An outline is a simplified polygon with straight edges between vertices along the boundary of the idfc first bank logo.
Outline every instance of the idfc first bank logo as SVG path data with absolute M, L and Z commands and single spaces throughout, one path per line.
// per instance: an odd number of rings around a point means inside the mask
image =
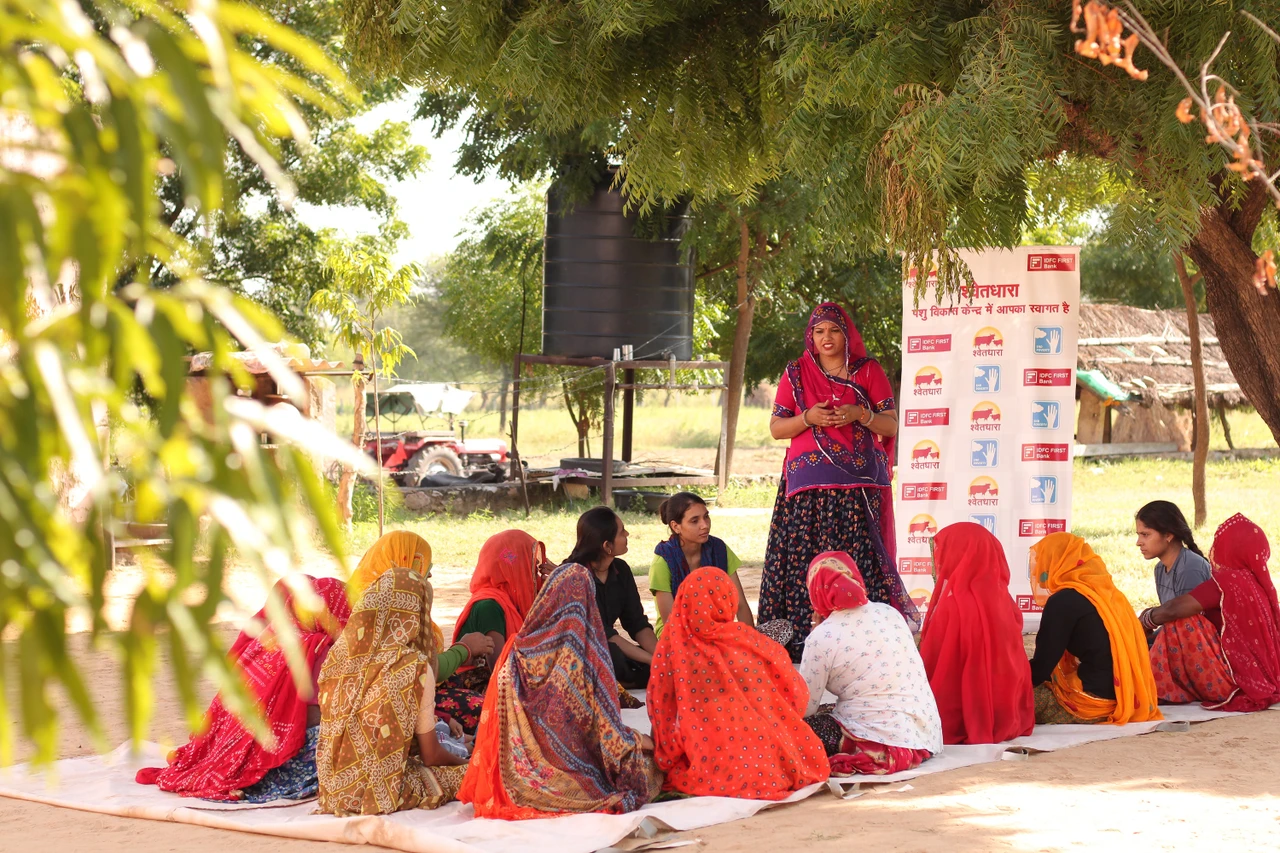
M 916 372 L 913 384 L 913 393 L 918 396 L 934 396 L 942 394 L 943 379 L 941 370 L 933 366 L 926 366 Z
M 1002 356 L 1003 352 L 1003 335 L 997 328 L 989 326 L 981 329 L 976 333 L 973 342 L 973 356 L 978 357 Z

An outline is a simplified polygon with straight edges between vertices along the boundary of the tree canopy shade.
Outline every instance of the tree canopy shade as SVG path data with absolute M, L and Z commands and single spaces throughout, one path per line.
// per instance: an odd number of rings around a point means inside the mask
M 360 80 L 361 100 L 340 114 L 304 103 L 299 108 L 310 129 L 310 145 L 304 146 L 287 141 L 276 152 L 281 166 L 292 176 L 298 202 L 305 205 L 343 207 L 351 215 L 372 221 L 379 245 L 345 239 L 330 229 L 312 227 L 305 222 L 296 205 L 282 203 L 265 174 L 234 140 L 228 147 L 223 181 L 225 200 L 220 211 L 200 216 L 184 191 L 182 176 L 176 173 L 160 181 L 161 217 L 196 250 L 201 275 L 253 299 L 278 317 L 289 333 L 314 346 L 326 340 L 323 325 L 315 312 L 308 310 L 310 297 L 323 283 L 331 256 L 375 249 L 389 254 L 408 231 L 386 182 L 406 180 L 423 170 L 428 160 L 427 149 L 411 142 L 407 121 L 387 121 L 366 133 L 357 129 L 352 119 L 398 96 L 404 89 L 395 78 L 378 82 Z M 338 4 L 332 0 L 250 0 L 253 6 L 299 35 L 316 43 L 337 66 L 348 67 L 351 60 L 344 46 Z M 263 63 L 287 69 L 311 85 L 323 86 L 325 81 L 288 52 L 265 38 L 247 37 L 245 51 Z M 159 286 L 171 284 L 180 277 L 156 262 L 153 275 Z
M 1185 93 L 1170 72 L 1154 64 L 1145 83 L 1073 53 L 1069 4 L 1044 0 L 1020 3 L 919 0 L 789 0 L 734 2 L 643 3 L 632 0 L 534 0 L 516 5 L 476 0 L 347 0 L 346 12 L 356 57 L 425 87 L 424 109 L 468 124 L 476 155 L 511 166 L 571 169 L 606 151 L 621 163 L 624 189 L 643 207 L 688 195 L 701 203 L 727 195 L 750 199 L 757 188 L 784 175 L 806 182 L 820 197 L 814 216 L 834 239 L 862 249 L 895 250 L 918 259 L 941 247 L 1015 245 L 1031 216 L 1029 169 L 1065 154 L 1102 160 L 1110 178 L 1126 190 L 1114 216 L 1157 233 L 1168 246 L 1185 246 L 1204 276 L 1206 295 L 1234 371 L 1274 433 L 1280 436 L 1280 401 L 1269 389 L 1280 386 L 1280 303 L 1252 291 L 1254 235 L 1268 203 L 1265 190 L 1244 185 L 1227 170 L 1223 152 L 1205 146 L 1201 129 L 1180 124 L 1174 112 Z M 1236 12 L 1246 6 L 1273 24 L 1280 16 L 1276 3 L 1155 2 L 1137 3 L 1183 67 L 1199 67 L 1227 31 L 1234 29 L 1214 67 L 1243 90 L 1239 99 L 1262 122 L 1275 122 L 1280 105 L 1276 42 Z
M 183 194 L 199 217 L 220 209 L 228 197 L 223 173 L 229 144 L 234 141 L 284 200 L 296 187 L 276 157 L 286 139 L 305 146 L 308 133 L 296 99 L 337 111 L 337 98 L 357 99 L 338 68 L 314 46 L 249 5 L 214 0 L 193 4 L 0 0 L 0 393 L 0 631 L 17 636 L 17 668 L 0 667 L 0 758 L 11 755 L 10 695 L 20 697 L 22 727 L 45 761 L 56 756 L 57 718 L 48 690 L 59 682 L 92 732 L 98 732 L 96 711 L 66 644 L 69 618 L 85 619 L 97 638 L 119 650 L 126 676 L 126 706 L 134 738 L 146 735 L 158 629 L 166 628 L 177 679 L 193 727 L 201 720 L 194 681 L 198 672 L 211 676 L 226 702 L 263 737 L 266 733 L 209 625 L 220 604 L 227 553 L 266 574 L 287 572 L 320 539 L 340 558 L 343 545 L 330 507 L 303 447 L 368 468 L 365 456 L 283 405 L 269 409 L 235 395 L 226 378 L 249 384 L 229 350 L 280 338 L 280 324 L 250 303 L 192 273 L 192 249 L 164 218 L 155 190 L 159 175 L 180 174 Z M 122 634 L 107 633 L 105 586 L 126 488 L 137 522 L 167 522 L 171 542 L 143 565 L 148 577 Z M 212 419 L 205 419 L 188 388 L 186 354 L 211 350 Z M 266 608 L 300 684 L 310 680 L 283 601 L 273 595 Z M 322 87 L 316 88 L 282 66 L 257 59 L 243 45 L 263 42 L 298 62 Z M 264 347 L 259 354 L 286 396 L 306 394 L 278 356 Z M 141 259 L 153 255 L 179 278 L 168 289 L 153 288 Z M 315 607 L 315 595 L 299 589 L 302 606 Z M 279 445 L 273 453 L 259 442 L 265 432 Z

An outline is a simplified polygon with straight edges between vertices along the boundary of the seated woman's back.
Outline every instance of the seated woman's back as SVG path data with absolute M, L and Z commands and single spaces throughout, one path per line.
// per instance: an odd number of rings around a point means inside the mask
M 556 814 L 592 812 L 625 813 L 643 806 L 659 789 L 651 758 L 644 751 L 644 737 L 622 725 L 618 689 L 595 601 L 594 582 L 587 567 L 569 562 L 552 572 L 494 669 L 471 764 L 458 799 L 473 804 L 477 817 L 508 819 L 542 818 Z
M 886 604 L 871 602 L 857 608 L 836 610 L 815 627 L 806 641 L 802 669 L 810 692 L 809 711 L 816 711 L 814 695 L 820 696 L 823 688 L 839 699 L 832 715 L 853 735 L 875 742 L 940 753 L 942 747 L 936 706 L 922 662 L 904 618 L 898 610 Z
M 1084 689 L 1094 696 L 1107 699 L 1115 699 L 1114 670 L 1110 634 L 1095 605 L 1082 593 L 1074 589 L 1063 589 L 1051 594 L 1045 604 L 1035 652 L 1031 662 L 1032 679 L 1038 683 L 1048 680 L 1065 652 L 1078 659 L 1077 672 Z
M 668 626 L 655 654 L 647 696 L 658 765 L 666 774 L 664 788 L 690 794 L 781 800 L 794 791 L 828 777 L 829 769 L 822 746 L 802 718 L 809 693 L 784 648 L 747 625 L 734 621 L 738 610 L 737 588 L 726 573 L 716 568 L 700 568 L 687 575 L 676 596 Z
M 1023 617 L 1008 591 L 1010 572 L 1004 551 L 997 539 L 981 525 L 966 522 L 946 526 L 934 539 L 935 586 L 921 635 L 920 652 L 937 703 L 946 744 L 995 743 L 1030 734 L 1034 726 L 1034 701 L 1022 638 Z
M 1036 698 L 1037 723 L 1080 723 L 1103 722 L 1118 724 L 1161 719 L 1145 635 L 1128 600 L 1116 587 L 1103 561 L 1081 537 L 1062 531 L 1045 537 L 1031 548 L 1031 564 L 1050 593 L 1037 635 L 1035 656 L 1031 662 L 1031 676 Z

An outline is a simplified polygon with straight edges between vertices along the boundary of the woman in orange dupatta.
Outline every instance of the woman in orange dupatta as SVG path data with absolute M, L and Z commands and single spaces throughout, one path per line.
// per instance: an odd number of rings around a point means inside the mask
M 921 635 L 920 652 L 937 703 L 946 744 L 980 744 L 997 743 L 1031 733 L 1035 721 L 1032 689 L 1022 638 L 1023 617 L 1009 593 L 1010 570 L 1001 543 L 981 525 L 965 522 L 945 526 L 934 538 L 935 586 Z
M 519 632 L 548 571 L 554 567 L 547 561 L 545 545 L 524 531 L 512 529 L 490 536 L 481 548 L 470 584 L 471 596 L 460 613 L 453 634 L 453 642 L 458 642 L 465 636 L 477 633 L 490 638 L 495 652 L 500 651 L 508 638 Z M 446 687 L 473 690 L 483 694 L 491 676 L 491 655 L 460 668 L 446 683 Z
M 1115 586 L 1105 564 L 1080 537 L 1064 532 L 1047 536 L 1031 548 L 1032 569 L 1051 593 L 1044 610 L 1031 669 L 1036 701 L 1036 723 L 1126 723 L 1162 720 L 1144 632 L 1127 598 Z
M 831 772 L 822 743 L 803 719 L 809 699 L 809 687 L 793 666 L 785 648 L 749 626 L 736 620 L 739 594 L 731 578 L 718 568 L 700 568 L 690 573 L 681 584 L 652 665 L 648 701 L 657 764 L 666 774 L 664 789 L 694 795 L 718 796 L 777 801 L 808 785 L 826 780 Z

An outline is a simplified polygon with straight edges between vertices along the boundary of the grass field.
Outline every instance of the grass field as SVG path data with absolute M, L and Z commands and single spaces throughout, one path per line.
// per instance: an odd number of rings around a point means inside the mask
M 1113 461 L 1079 460 L 1074 464 L 1073 531 L 1088 539 L 1110 568 L 1120 588 L 1137 607 L 1156 603 L 1150 563 L 1144 561 L 1134 544 L 1133 514 L 1144 502 L 1156 499 L 1173 500 L 1191 515 L 1191 464 L 1180 460 L 1130 459 Z M 480 546 L 487 537 L 509 527 L 524 528 L 545 542 L 553 559 L 567 555 L 573 545 L 575 517 L 592 504 L 580 503 L 561 510 L 535 509 L 527 521 L 522 511 L 474 514 L 468 518 L 407 516 L 393 508 L 388 523 L 416 531 L 432 543 L 438 566 L 460 568 L 472 566 Z M 1208 468 L 1208 524 L 1197 532 L 1198 543 L 1207 552 L 1215 527 L 1236 511 L 1243 511 L 1263 527 L 1271 541 L 1280 544 L 1280 459 L 1211 462 Z M 725 539 L 746 564 L 762 565 L 776 485 L 766 484 L 730 489 L 720 497 L 712 511 L 714 533 Z M 628 512 L 624 516 L 631 538 L 631 564 L 635 570 L 648 565 L 653 546 L 665 534 L 656 516 Z M 351 553 L 360 553 L 377 538 L 376 523 L 356 523 L 350 546 Z M 718 512 L 751 508 L 763 510 L 755 513 Z
M 637 453 L 652 453 L 667 449 L 711 449 L 717 445 L 722 411 L 707 397 L 682 397 L 674 394 L 669 405 L 659 393 L 636 407 L 634 443 Z M 576 455 L 576 434 L 565 410 L 559 406 L 521 410 L 519 425 L 519 441 L 522 454 L 528 459 Z M 1229 411 L 1228 418 L 1234 444 L 1239 448 L 1276 447 L 1275 442 L 1266 426 L 1254 411 Z M 745 406 L 741 409 L 736 443 L 739 448 L 773 447 L 774 443 L 767 430 L 771 410 L 758 406 Z M 468 420 L 467 435 L 477 437 L 500 437 L 498 412 L 466 412 L 462 418 Z M 1211 420 L 1211 450 L 1228 450 L 1220 422 L 1214 416 Z M 338 434 L 348 435 L 352 426 L 350 411 L 338 415 Z M 398 425 L 401 429 L 418 428 L 416 419 L 401 419 Z M 592 434 L 591 447 L 594 456 L 600 453 L 600 435 Z

